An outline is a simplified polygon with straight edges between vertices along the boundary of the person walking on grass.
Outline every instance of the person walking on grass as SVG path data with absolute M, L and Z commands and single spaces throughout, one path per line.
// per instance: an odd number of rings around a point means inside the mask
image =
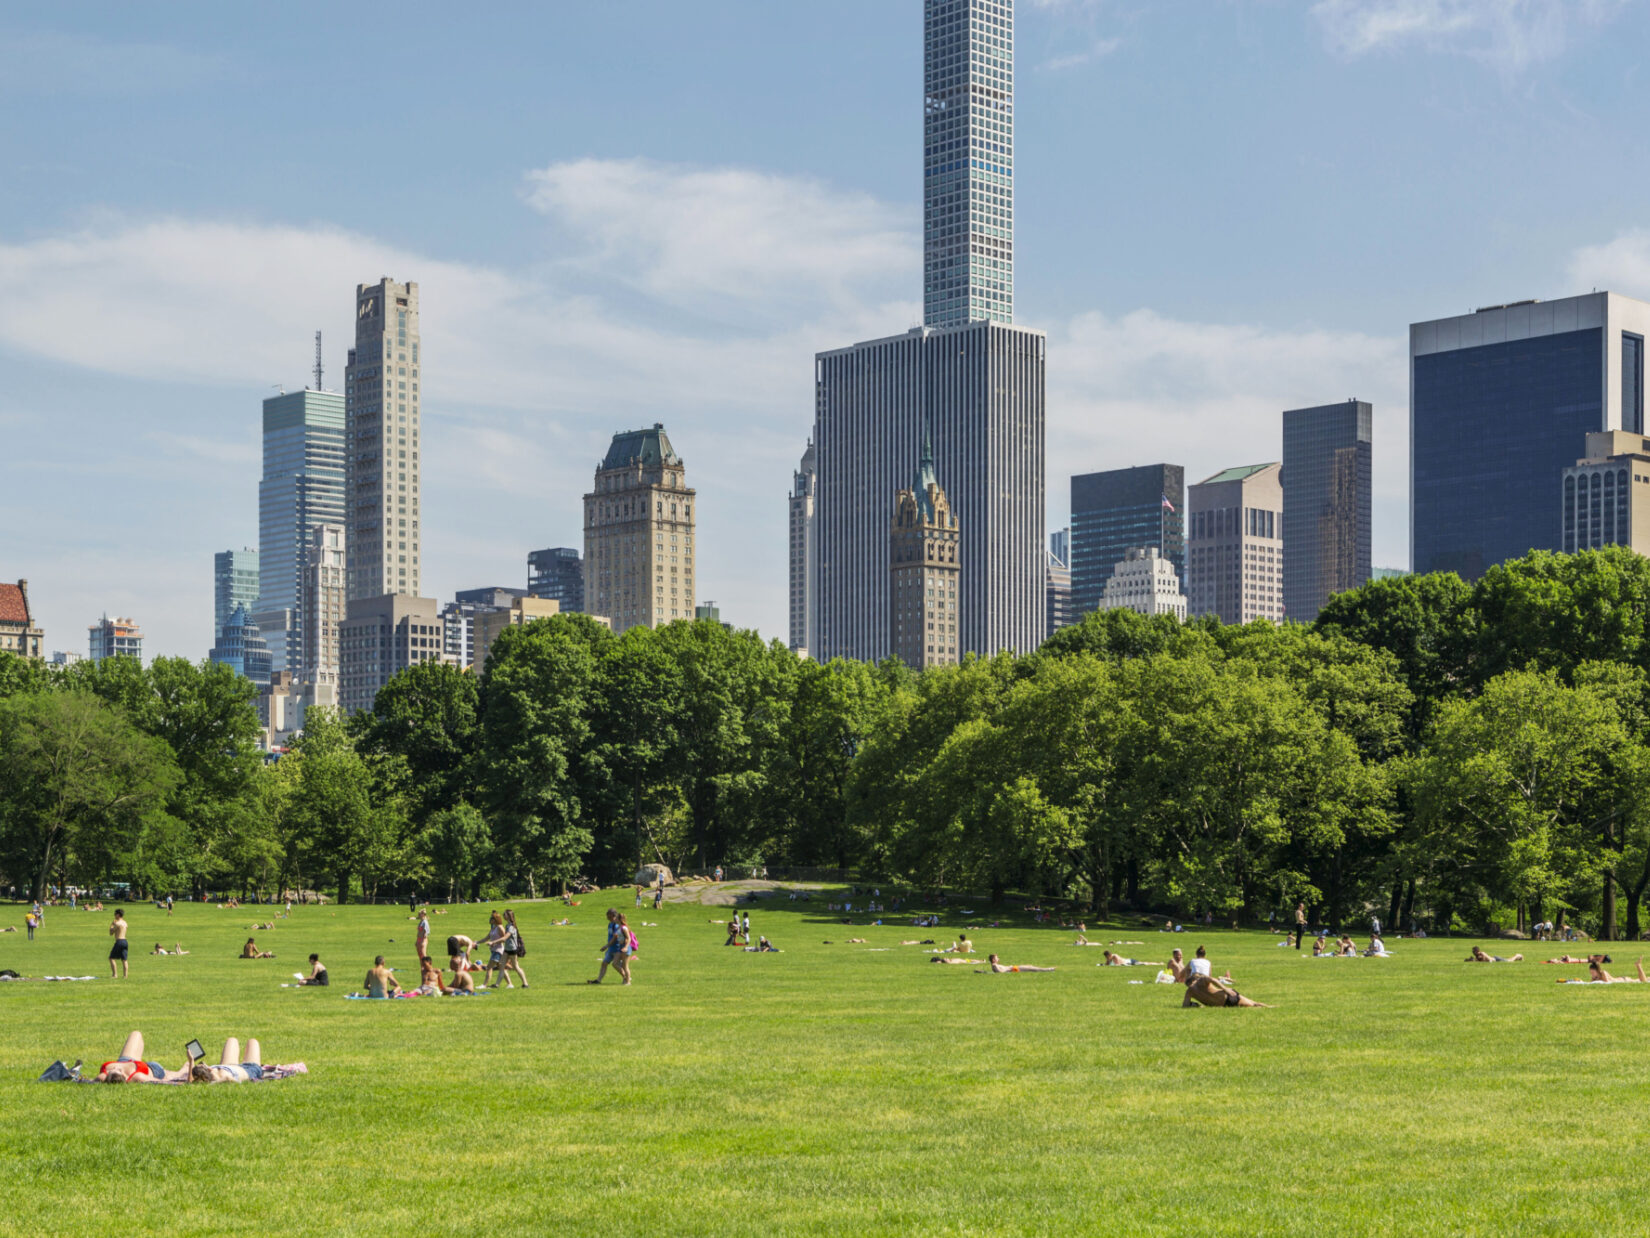
M 1298 903 L 1295 912 L 1295 925 L 1296 933 L 1295 948 L 1299 951 L 1302 947 L 1302 940 L 1307 927 L 1307 918 L 1305 905 L 1303 901 Z
M 655 912 L 659 911 L 662 904 L 664 890 L 662 876 L 659 883 L 655 891 L 653 903 Z
M 508 981 L 508 987 L 513 988 L 514 984 L 503 972 L 513 972 L 521 978 L 521 984 L 524 989 L 530 986 L 519 961 L 520 957 L 525 953 L 515 915 L 512 909 L 507 909 L 503 912 L 506 924 L 506 937 L 503 947 L 503 970 L 500 976 Z
M 488 935 L 482 943 L 489 948 L 489 960 L 484 971 L 482 985 L 487 986 L 489 982 L 496 988 L 498 979 L 502 977 L 504 965 L 504 945 L 508 935 L 501 912 L 495 911 L 491 913 Z
M 35 933 L 39 923 L 36 915 L 32 909 L 26 915 L 25 919 L 27 932 L 27 939 L 32 942 L 35 938 Z
M 128 927 L 123 914 L 123 910 L 117 908 L 108 932 L 114 938 L 109 957 L 111 978 L 116 978 L 116 964 L 119 963 L 121 979 L 129 976 L 129 944 L 127 939 Z
M 594 985 L 601 984 L 610 965 L 628 982 L 626 960 L 626 949 L 628 945 L 628 930 L 622 926 L 620 913 L 611 907 L 607 912 L 607 937 L 598 977 L 586 983 Z

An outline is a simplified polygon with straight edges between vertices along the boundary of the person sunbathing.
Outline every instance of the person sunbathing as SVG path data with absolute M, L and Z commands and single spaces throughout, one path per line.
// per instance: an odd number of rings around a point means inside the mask
M 1391 957 L 1380 937 L 1372 935 L 1367 949 L 1363 952 L 1365 957 Z
M 956 941 L 951 948 L 953 953 L 968 954 L 972 954 L 976 952 L 973 944 L 964 933 L 959 932 L 958 937 Z
M 260 1042 L 255 1038 L 248 1037 L 245 1056 L 241 1055 L 239 1039 L 230 1036 L 226 1041 L 218 1064 L 193 1063 L 189 1073 L 192 1082 L 216 1083 L 260 1081 L 263 1077 Z
M 363 983 L 369 998 L 389 998 L 401 993 L 401 986 L 385 963 L 384 955 L 375 956 L 374 966 L 367 973 Z
M 1151 962 L 1125 957 L 1114 953 L 1107 948 L 1103 953 L 1103 966 L 1150 966 L 1161 967 L 1165 965 L 1158 962 Z
M 298 985 L 305 987 L 329 987 L 329 977 L 327 968 L 319 959 L 318 954 L 312 953 L 309 957 L 311 972 L 308 977 L 299 977 Z
M 1596 960 L 1608 964 L 1612 961 L 1609 955 L 1596 955 L 1581 957 L 1572 957 L 1566 953 L 1556 958 L 1539 961 L 1545 964 L 1570 964 L 1575 965 L 1590 964 Z
M 1349 936 L 1343 935 L 1337 943 L 1336 952 L 1337 957 L 1356 957 L 1357 951 L 1354 943 Z
M 171 952 L 165 949 L 158 941 L 151 952 L 152 955 L 169 955 Z
M 990 972 L 997 974 L 1029 972 L 1053 972 L 1056 968 L 1027 965 L 1006 965 L 1001 962 L 997 954 L 991 953 L 987 960 Z
M 118 1083 L 137 1082 L 150 1083 L 163 1082 L 169 1074 L 159 1063 L 144 1061 L 144 1040 L 142 1032 L 134 1029 L 128 1036 L 117 1059 L 102 1063 L 96 1078 L 99 1083 Z
M 928 960 L 932 963 L 962 965 L 966 965 L 971 961 L 962 957 L 943 957 L 939 955 L 935 955 Z
M 1515 962 L 1524 960 L 1521 952 L 1509 958 L 1498 956 L 1492 956 L 1483 951 L 1481 947 L 1476 945 L 1471 948 L 1471 954 L 1463 961 L 1484 963 L 1503 962 Z
M 1214 1007 L 1247 1007 L 1270 1008 L 1267 1004 L 1260 1003 L 1242 995 L 1226 980 L 1192 973 L 1185 982 L 1186 991 L 1182 1004 L 1183 1008 L 1199 1005 Z
M 1603 967 L 1603 961 L 1608 961 L 1606 956 L 1595 955 L 1588 960 L 1590 982 L 1607 984 L 1624 983 L 1643 983 L 1650 982 L 1642 963 L 1642 959 L 1636 962 L 1637 977 L 1615 977 Z
M 455 967 L 453 969 L 453 978 L 447 993 L 463 993 L 474 995 L 476 991 L 472 970 Z
M 242 949 L 239 957 L 243 959 L 273 959 L 277 956 L 272 952 L 261 951 L 255 943 L 255 939 L 249 937 Z
M 443 995 L 447 993 L 447 987 L 443 980 L 441 971 L 428 956 L 420 958 L 420 986 L 412 992 L 421 996 Z

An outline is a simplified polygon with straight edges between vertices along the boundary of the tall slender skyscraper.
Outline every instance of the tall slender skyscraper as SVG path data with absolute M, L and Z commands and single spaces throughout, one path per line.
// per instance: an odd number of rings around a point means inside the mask
M 297 674 L 301 670 L 306 552 L 315 524 L 342 525 L 345 511 L 345 397 L 335 392 L 307 390 L 274 396 L 263 401 L 263 475 L 259 487 L 258 601 L 249 606 L 250 616 L 268 646 L 274 671 Z
M 1369 579 L 1371 567 L 1372 406 L 1365 401 L 1350 401 L 1283 412 L 1282 521 L 1284 552 L 1282 567 L 1284 613 L 1287 618 L 1304 623 L 1313 621 L 1333 594 L 1358 587 Z
M 905 480 L 924 426 L 931 428 L 960 534 L 959 652 L 1031 651 L 1046 634 L 1045 447 L 1046 340 L 1041 333 L 1012 326 L 1012 4 L 1004 0 L 925 0 L 925 327 L 817 355 L 814 441 L 816 458 L 815 558 L 809 573 L 810 653 L 821 659 L 842 656 L 874 660 L 892 653 L 887 620 L 891 604 L 885 499 Z
M 925 0 L 925 265 L 924 320 L 928 326 L 948 326 L 981 318 L 1009 324 L 1013 316 L 1013 0 Z
M 397 283 L 385 276 L 377 284 L 357 286 L 356 345 L 350 352 L 346 377 L 347 441 L 347 588 L 350 601 L 392 594 L 416 596 L 420 589 L 420 340 L 418 284 Z
M 810 628 L 809 582 L 814 558 L 814 521 L 817 476 L 814 446 L 810 442 L 793 477 L 793 488 L 788 500 L 790 615 L 789 621 L 790 649 L 800 655 L 808 655 L 813 644 Z

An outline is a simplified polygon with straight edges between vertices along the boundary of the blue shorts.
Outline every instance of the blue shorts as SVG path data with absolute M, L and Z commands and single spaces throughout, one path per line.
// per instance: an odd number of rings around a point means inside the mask
M 616 964 L 624 955 L 624 949 L 617 947 L 611 947 L 606 950 L 603 960 L 605 964 Z
M 492 949 L 490 953 L 490 966 L 498 967 L 502 966 L 504 957 L 502 949 Z

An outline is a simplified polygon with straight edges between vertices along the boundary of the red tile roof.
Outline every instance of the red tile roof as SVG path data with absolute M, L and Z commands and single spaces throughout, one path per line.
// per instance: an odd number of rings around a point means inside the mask
M 0 583 L 0 622 L 27 623 L 29 619 L 28 607 L 22 590 L 15 584 Z

